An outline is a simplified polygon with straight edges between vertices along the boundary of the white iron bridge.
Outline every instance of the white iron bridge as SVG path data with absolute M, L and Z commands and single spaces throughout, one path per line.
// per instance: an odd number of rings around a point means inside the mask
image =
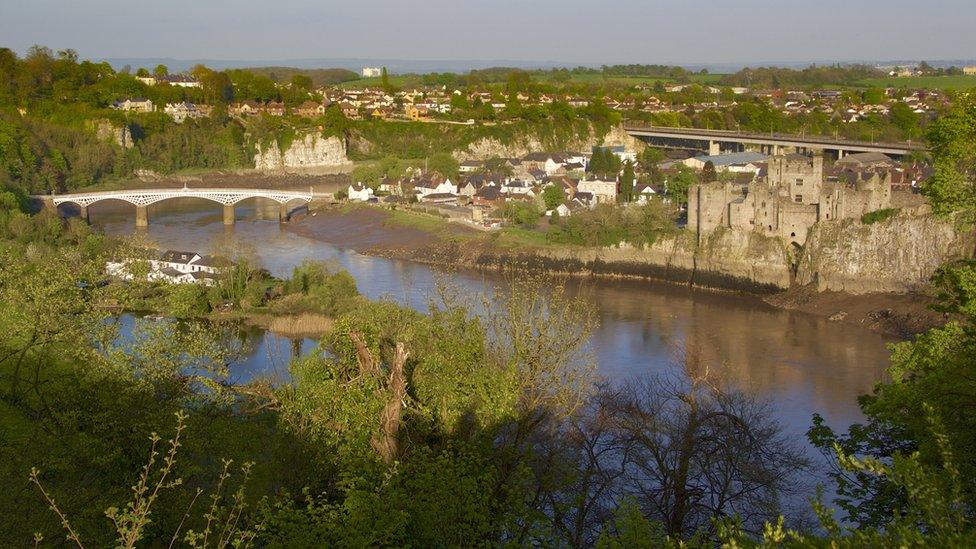
M 112 199 L 125 201 L 137 206 L 146 206 L 172 198 L 200 198 L 216 202 L 225 205 L 233 205 L 245 199 L 258 197 L 273 200 L 281 204 L 286 204 L 292 200 L 311 201 L 313 197 L 313 192 L 290 191 L 263 189 L 237 189 L 219 188 L 215 189 L 193 188 L 182 188 L 180 189 L 147 189 L 80 193 L 57 195 L 49 197 L 38 197 L 51 199 L 56 206 L 65 203 L 73 203 L 83 207 L 87 207 L 99 201 Z
M 294 201 L 310 203 L 315 194 L 311 191 L 291 191 L 271 189 L 233 188 L 190 188 L 185 187 L 165 189 L 141 189 L 93 192 L 38 196 L 36 198 L 56 207 L 61 204 L 72 203 L 80 206 L 83 219 L 88 219 L 88 207 L 95 203 L 106 200 L 121 200 L 136 206 L 136 226 L 148 226 L 148 206 L 166 200 L 178 198 L 200 198 L 221 204 L 224 208 L 224 223 L 229 225 L 234 223 L 235 216 L 234 207 L 237 203 L 250 198 L 261 198 L 275 201 L 280 205 L 279 212 L 281 222 L 288 219 L 288 204 Z

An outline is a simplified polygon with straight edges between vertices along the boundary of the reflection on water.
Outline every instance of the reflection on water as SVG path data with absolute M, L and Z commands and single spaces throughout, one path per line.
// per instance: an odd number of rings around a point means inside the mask
M 821 413 L 833 424 L 844 426 L 860 419 L 855 398 L 878 382 L 888 361 L 884 338 L 873 333 L 804 314 L 775 309 L 754 298 L 693 290 L 678 286 L 640 281 L 600 281 L 586 284 L 586 291 L 596 304 L 601 323 L 590 344 L 599 360 L 601 374 L 613 382 L 643 373 L 665 374 L 683 371 L 682 356 L 695 356 L 714 373 L 742 388 L 771 400 L 781 422 L 798 436 L 807 430 L 812 413 Z M 147 237 L 159 247 L 233 255 L 241 250 L 250 252 L 275 276 L 288 276 L 293 266 L 307 258 L 337 262 L 354 276 L 361 293 L 371 298 L 388 297 L 422 310 L 435 289 L 435 271 L 424 265 L 366 256 L 280 230 L 277 220 L 277 204 L 257 198 L 237 205 L 237 226 L 225 230 L 219 205 L 190 200 L 172 200 L 151 207 Z M 287 340 L 258 332 L 254 352 L 235 372 L 245 380 L 259 372 L 286 371 L 288 353 L 276 354 L 289 345 Z M 90 208 L 92 221 L 110 234 L 130 234 L 135 231 L 133 208 L 113 203 L 99 203 Z M 478 273 L 463 272 L 450 274 L 453 283 L 479 294 L 498 286 L 499 278 Z M 301 343 L 306 352 L 314 343 L 310 341 Z

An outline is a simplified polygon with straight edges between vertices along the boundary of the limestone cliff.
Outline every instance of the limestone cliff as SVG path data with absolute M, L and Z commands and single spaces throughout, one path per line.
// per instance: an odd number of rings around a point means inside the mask
M 103 140 L 111 141 L 123 148 L 132 148 L 134 144 L 133 138 L 130 129 L 126 124 L 118 127 L 114 126 L 110 120 L 106 119 L 97 119 L 89 122 L 89 126 L 95 133 L 98 139 Z
M 772 292 L 788 288 L 791 280 L 789 254 L 782 240 L 743 230 L 724 229 L 717 231 L 702 245 L 697 244 L 691 232 L 685 231 L 663 236 L 648 246 L 635 246 L 625 243 L 615 246 L 596 248 L 571 247 L 545 248 L 519 253 L 489 249 L 458 249 L 445 255 L 441 247 L 435 255 L 411 258 L 438 263 L 463 264 L 474 267 L 495 269 L 516 268 L 537 269 L 576 275 L 612 276 L 656 279 L 708 287 L 759 292 Z
M 280 150 L 277 142 L 273 141 L 266 147 L 257 144 L 254 160 L 256 170 L 279 171 L 294 169 L 323 167 L 343 165 L 349 162 L 346 153 L 345 143 L 338 137 L 332 137 L 324 138 L 314 132 L 301 136 L 297 136 L 284 152 Z
M 797 273 L 797 284 L 814 284 L 818 291 L 836 290 L 856 294 L 878 292 L 902 293 L 915 291 L 925 286 L 938 266 L 954 259 L 971 256 L 974 242 L 972 227 L 958 227 L 952 222 L 939 219 L 929 214 L 903 213 L 886 220 L 866 225 L 856 219 L 822 222 L 813 226 L 799 258 Z
M 460 160 L 483 160 L 495 157 L 520 157 L 528 153 L 548 150 L 552 149 L 543 143 L 535 135 L 527 135 L 515 139 L 509 143 L 505 143 L 493 138 L 483 138 L 470 144 L 466 149 L 455 152 L 455 156 Z M 629 135 L 619 126 L 614 126 L 604 136 L 598 136 L 592 131 L 584 138 L 575 138 L 565 145 L 565 149 L 572 151 L 590 151 L 595 145 L 623 145 L 628 152 L 640 152 L 645 146 L 641 141 Z

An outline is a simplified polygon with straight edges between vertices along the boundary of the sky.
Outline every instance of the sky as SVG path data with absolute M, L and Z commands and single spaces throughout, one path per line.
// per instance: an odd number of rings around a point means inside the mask
M 503 0 L 481 1 L 453 0 L 360 0 L 336 2 L 325 0 L 0 0 L 0 44 L 21 53 L 35 43 L 56 49 L 73 48 L 84 58 L 144 58 L 266 60 L 324 58 L 553 61 L 572 63 L 709 63 L 969 59 L 976 58 L 976 0 L 715 0 L 679 1 L 639 0 Z

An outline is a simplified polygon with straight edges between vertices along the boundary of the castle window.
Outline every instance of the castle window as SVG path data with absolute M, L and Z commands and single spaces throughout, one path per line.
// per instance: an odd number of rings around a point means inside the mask
M 802 202 L 802 195 L 795 195 L 795 202 Z

